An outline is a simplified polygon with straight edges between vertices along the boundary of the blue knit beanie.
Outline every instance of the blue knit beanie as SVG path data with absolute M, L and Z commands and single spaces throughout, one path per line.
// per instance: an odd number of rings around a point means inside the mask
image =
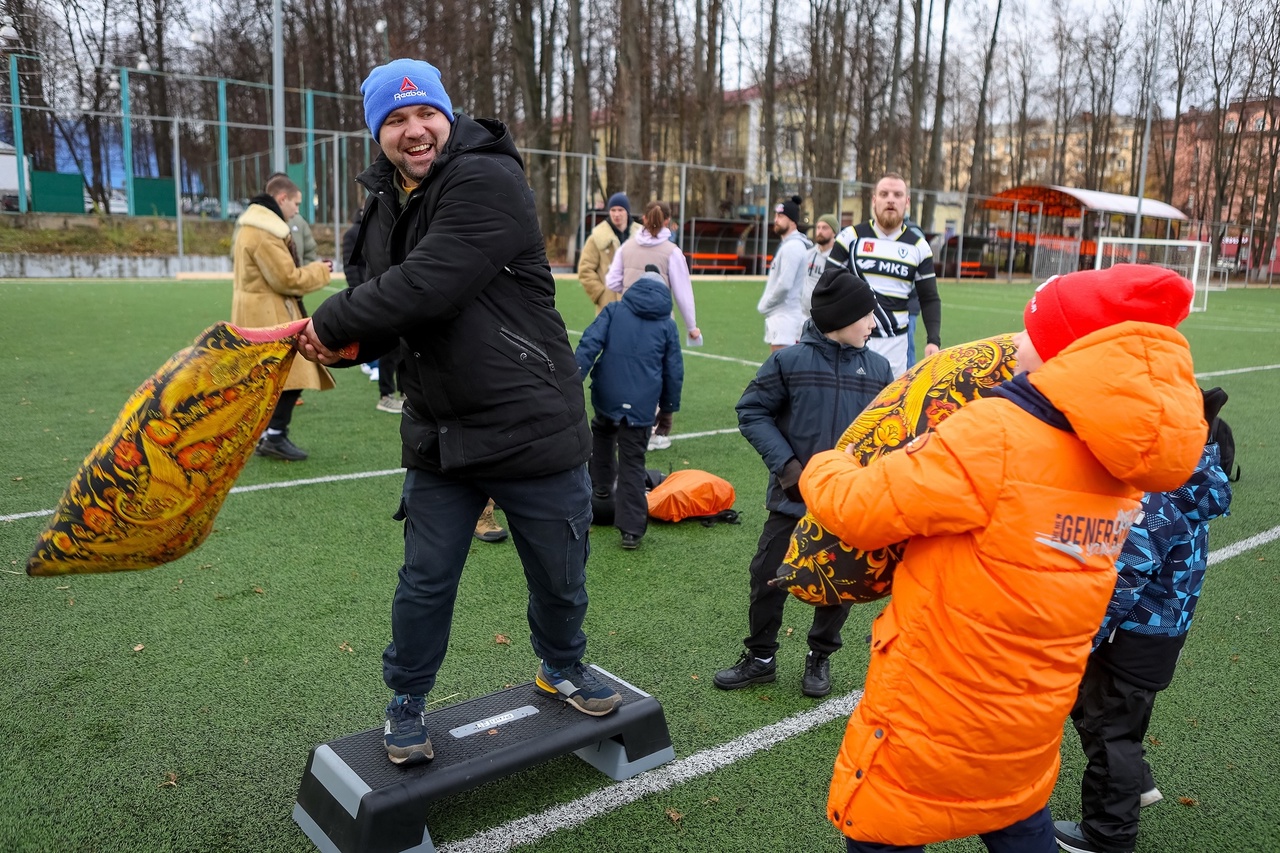
M 623 207 L 627 212 L 628 216 L 632 215 L 628 196 L 623 192 L 617 192 L 610 196 L 606 206 L 606 210 L 616 207 Z
M 454 119 L 451 101 L 442 84 L 439 70 L 425 61 L 409 59 L 397 59 L 372 70 L 361 86 L 363 96 L 366 123 L 376 140 L 383 124 L 389 114 L 400 107 L 412 105 L 430 105 L 439 110 L 452 123 Z

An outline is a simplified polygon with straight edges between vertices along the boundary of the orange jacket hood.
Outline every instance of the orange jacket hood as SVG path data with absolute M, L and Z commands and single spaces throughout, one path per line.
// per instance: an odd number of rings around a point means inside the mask
M 1127 322 L 1108 327 L 1078 339 L 1028 378 L 1066 417 L 1081 440 L 1113 476 L 1146 493 L 1173 490 L 1185 482 L 1200 457 L 1207 434 L 1202 399 L 1195 380 L 1191 355 L 1185 338 L 1174 329 L 1149 323 Z

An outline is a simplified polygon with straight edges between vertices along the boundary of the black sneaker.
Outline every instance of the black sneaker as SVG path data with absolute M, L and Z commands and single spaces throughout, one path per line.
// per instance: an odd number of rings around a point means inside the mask
M 806 657 L 804 673 L 802 681 L 802 693 L 807 697 L 819 698 L 828 695 L 831 691 L 829 656 L 811 650 Z
M 715 672 L 713 680 L 716 687 L 726 690 L 740 689 L 754 683 L 768 683 L 776 680 L 776 658 L 766 663 L 756 657 L 749 651 L 744 651 L 735 666 Z
M 623 550 L 635 550 L 639 548 L 642 537 L 635 534 L 621 533 L 621 546 Z
M 277 435 L 264 435 L 259 441 L 255 450 L 255 455 L 279 459 L 287 461 L 301 461 L 308 458 L 308 454 L 290 441 L 285 433 Z
M 430 761 L 434 754 L 425 723 L 425 696 L 413 694 L 397 694 L 387 707 L 384 734 L 384 743 L 389 760 L 399 766 Z
M 604 716 L 615 710 L 622 700 L 618 693 L 598 680 L 592 671 L 579 662 L 561 669 L 551 669 L 544 660 L 540 665 L 534 681 L 537 689 L 567 703 L 583 713 L 593 716 Z
M 1058 846 L 1069 853 L 1132 853 L 1132 847 L 1127 851 L 1116 848 L 1105 847 L 1094 843 L 1085 837 L 1079 823 L 1072 821 L 1054 821 L 1054 832 Z

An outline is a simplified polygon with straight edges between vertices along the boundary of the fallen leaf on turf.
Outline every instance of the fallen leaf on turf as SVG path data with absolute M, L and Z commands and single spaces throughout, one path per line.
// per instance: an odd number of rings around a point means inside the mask
M 1163 744 L 1159 739 L 1154 736 L 1148 736 L 1148 740 L 1152 745 L 1159 746 Z
M 788 627 L 786 630 L 786 636 L 791 636 L 794 632 L 794 628 Z
M 699 675 L 697 674 L 691 674 L 691 676 L 690 676 L 692 680 L 699 680 Z
M 495 735 L 499 734 L 498 729 L 494 728 L 489 730 L 488 730 L 487 734 L 490 735 Z
M 495 635 L 495 643 L 503 645 L 511 645 L 511 640 L 505 635 L 500 633 Z
M 177 781 L 178 777 L 176 773 L 171 771 L 165 773 L 165 781 L 161 782 L 157 787 L 177 787 Z
M 768 702 L 772 701 L 771 696 L 767 695 L 759 695 L 759 701 Z
M 75 602 L 74 598 L 72 598 L 68 600 L 68 606 L 74 606 Z
M 720 803 L 720 800 L 718 796 L 713 796 L 708 799 L 703 801 L 705 805 L 706 804 Z
M 683 814 L 669 807 L 665 809 L 666 816 L 674 823 L 678 824 L 683 816 Z
M 1239 661 L 1240 657 L 1238 654 L 1233 654 L 1230 658 L 1231 662 L 1235 663 Z
M 254 592 L 258 594 L 266 594 L 263 588 L 259 586 L 255 586 L 253 589 Z
M 350 653 L 354 653 L 354 649 L 350 645 L 348 642 L 344 641 L 339 645 L 339 649 Z
M 19 476 L 20 477 L 14 477 L 11 479 L 15 482 L 21 482 L 24 478 Z
M 1183 796 L 1176 799 L 1177 801 L 1184 806 L 1189 807 L 1194 807 L 1198 805 L 1198 801 L 1192 798 Z
M 140 643 L 133 646 L 133 651 L 138 652 L 142 651 L 145 647 L 145 645 Z

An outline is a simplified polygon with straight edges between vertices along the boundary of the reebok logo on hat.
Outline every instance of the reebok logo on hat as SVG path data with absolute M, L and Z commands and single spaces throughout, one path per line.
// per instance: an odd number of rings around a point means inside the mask
M 401 92 L 410 91 L 418 91 L 418 87 L 407 75 L 403 80 L 400 90 Z

